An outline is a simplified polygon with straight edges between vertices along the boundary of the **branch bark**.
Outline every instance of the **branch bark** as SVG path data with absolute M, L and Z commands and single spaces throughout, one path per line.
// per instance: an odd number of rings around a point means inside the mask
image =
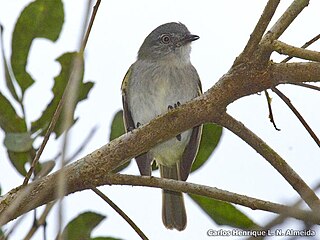
M 318 52 L 301 48 L 292 46 L 283 42 L 277 40 L 273 42 L 273 49 L 279 53 L 280 54 L 284 54 L 292 57 L 296 57 L 302 59 L 320 62 L 320 52 Z

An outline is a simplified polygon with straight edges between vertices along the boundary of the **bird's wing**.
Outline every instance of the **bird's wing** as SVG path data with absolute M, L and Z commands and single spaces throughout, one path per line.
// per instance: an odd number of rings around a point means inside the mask
M 127 89 L 129 82 L 130 77 L 132 73 L 132 71 L 131 67 L 130 67 L 125 76 L 122 82 L 121 88 L 122 94 L 123 112 L 124 110 L 123 118 L 126 131 L 127 133 L 135 128 L 134 121 L 133 121 L 131 113 L 128 106 L 127 95 Z
M 186 147 L 184 151 L 182 156 L 182 160 L 180 164 L 180 180 L 185 181 L 187 179 L 191 169 L 192 164 L 196 157 L 200 143 L 201 136 L 202 132 L 202 125 L 193 128 L 191 136 L 189 142 Z M 202 95 L 202 88 L 200 80 L 195 69 L 195 73 L 198 79 L 198 95 Z
M 127 132 L 131 131 L 136 128 L 128 105 L 127 93 L 127 89 L 132 72 L 132 65 L 127 72 L 122 82 L 121 89 L 122 93 L 123 113 L 123 118 L 126 131 Z M 151 166 L 152 158 L 147 154 L 149 153 L 145 153 L 135 157 L 141 176 L 142 175 L 150 176 L 151 174 Z

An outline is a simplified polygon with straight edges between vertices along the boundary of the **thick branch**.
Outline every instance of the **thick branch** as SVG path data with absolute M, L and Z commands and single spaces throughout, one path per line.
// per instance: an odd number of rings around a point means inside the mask
M 304 63 L 279 63 L 274 65 L 273 68 L 273 72 L 274 76 L 273 77 L 276 84 L 287 83 L 292 83 L 313 82 L 319 82 L 320 80 L 320 63 L 314 62 L 306 62 Z

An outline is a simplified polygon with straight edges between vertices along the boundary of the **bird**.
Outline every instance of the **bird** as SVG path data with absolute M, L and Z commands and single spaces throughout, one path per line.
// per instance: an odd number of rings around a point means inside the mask
M 198 35 L 191 34 L 187 27 L 182 22 L 170 22 L 161 25 L 154 29 L 144 40 L 138 52 L 137 59 L 130 67 L 125 76 L 121 85 L 124 123 L 127 132 L 146 124 L 156 117 L 169 111 L 197 97 L 202 94 L 202 89 L 200 79 L 197 71 L 190 61 L 191 43 L 199 39 Z M 156 145 L 147 152 L 140 155 L 135 158 L 141 175 L 151 176 L 151 165 L 154 160 L 160 169 L 160 177 L 165 178 L 186 181 L 190 172 L 192 164 L 197 154 L 200 142 L 202 129 L 202 125 L 200 125 L 179 134 L 175 137 Z M 162 220 L 165 227 L 169 229 L 175 229 L 182 232 L 186 227 L 187 219 L 184 201 L 182 193 L 168 190 L 162 190 Z

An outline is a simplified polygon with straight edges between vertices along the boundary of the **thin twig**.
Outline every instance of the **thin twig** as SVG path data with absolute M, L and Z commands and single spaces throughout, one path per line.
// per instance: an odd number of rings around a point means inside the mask
M 63 123 L 63 129 L 66 129 L 63 140 L 62 149 L 62 153 L 60 161 L 60 169 L 64 168 L 66 164 L 66 157 L 68 146 L 69 133 L 69 129 L 72 125 L 73 121 L 73 116 L 74 110 L 76 106 L 76 101 L 78 97 L 78 93 L 79 85 L 81 80 L 83 69 L 83 54 L 77 54 L 73 60 L 72 72 L 70 76 L 69 82 L 70 84 L 68 89 L 66 89 L 66 101 L 64 107 L 63 118 L 64 116 Z M 59 200 L 58 205 L 58 240 L 62 239 L 62 236 L 60 234 L 62 230 L 63 220 L 63 215 L 65 211 L 63 209 L 63 202 L 62 200 L 65 195 L 66 189 L 65 173 L 62 170 L 58 176 L 57 192 Z
M 37 164 L 44 149 L 49 139 L 51 134 L 55 127 L 61 113 L 63 105 L 65 101 L 66 95 L 66 91 L 65 91 L 60 100 L 56 109 L 54 113 L 51 121 L 45 135 L 40 147 L 36 154 L 36 155 L 31 164 L 31 166 L 24 179 L 23 184 L 23 185 L 27 185 L 30 178 L 35 168 L 36 164 Z M 69 84 L 68 82 L 66 89 L 67 89 Z
M 277 94 L 287 105 L 289 107 L 299 120 L 319 147 L 320 147 L 320 142 L 318 138 L 314 132 L 304 119 L 297 109 L 294 107 L 289 98 L 288 98 L 279 90 L 275 87 L 270 89 Z
M 77 155 L 79 155 L 84 148 L 91 140 L 98 128 L 97 126 L 94 126 L 91 130 L 88 135 L 83 141 L 76 151 L 66 160 L 66 164 L 70 163 L 71 162 L 75 159 Z M 60 157 L 62 153 L 60 152 L 56 154 L 57 155 L 51 158 L 55 161 Z
M 39 160 L 42 153 L 49 139 L 51 134 L 55 127 L 61 113 L 66 97 L 67 90 L 70 88 L 70 78 L 62 96 L 54 113 L 51 121 L 45 135 L 40 147 L 36 154 L 35 158 L 33 160 L 30 168 L 23 182 L 23 186 L 27 184 L 33 172 L 36 165 Z M 83 53 L 85 49 L 88 40 L 93 24 L 101 0 L 97 0 L 97 2 L 94 8 L 94 10 L 90 20 L 90 22 L 85 35 L 82 46 L 80 48 L 80 52 Z
M 315 193 L 303 180 L 281 157 L 260 138 L 248 129 L 241 123 L 225 112 L 217 123 L 231 131 L 247 143 L 253 148 L 271 164 L 286 180 L 299 194 L 309 207 L 317 213 L 320 213 L 320 201 L 318 197 Z
M 0 236 L 0 240 L 6 240 L 10 239 L 9 236 L 14 233 L 14 232 L 18 227 L 22 221 L 23 221 L 26 216 L 27 215 L 23 215 L 18 219 L 17 219 L 15 223 L 13 225 L 10 230 L 8 230 L 4 231 L 4 238 L 1 238 L 1 236 Z
M 96 188 L 94 187 L 90 189 L 93 191 L 99 196 L 106 202 L 110 205 L 109 206 L 113 208 L 126 222 L 130 225 L 143 240 L 148 240 L 148 239 L 138 226 L 131 220 L 129 216 L 124 213 L 114 202 L 99 190 Z
M 82 143 L 74 153 L 66 160 L 66 164 L 67 164 L 74 160 L 78 154 L 82 153 L 81 152 L 85 147 L 91 140 L 97 130 L 97 126 L 94 126 L 91 130 L 86 138 L 84 139 Z
M 282 214 L 281 214 L 277 216 L 264 226 L 260 228 L 260 230 L 264 230 L 266 231 L 270 230 L 276 226 L 282 224 L 288 217 Z M 297 209 L 302 203 L 303 201 L 300 197 L 295 203 L 290 206 Z M 248 240 L 252 240 L 265 239 L 263 238 L 257 238 L 253 236 L 250 237 L 246 239 Z M 320 189 L 320 184 L 319 184 L 313 189 L 315 192 Z
M 278 130 L 275 125 L 274 119 L 273 116 L 271 104 L 269 95 L 266 89 L 265 92 L 267 99 L 268 106 L 269 112 L 269 116 L 270 120 L 273 124 L 276 129 Z M 315 42 L 319 39 L 320 39 L 320 34 L 318 35 L 307 42 L 300 48 L 304 49 L 306 48 Z M 318 90 L 320 90 L 320 87 L 319 87 L 312 85 L 304 83 L 292 83 L 290 84 L 297 85 L 313 89 Z M 288 57 L 281 61 L 281 63 L 285 63 L 292 59 L 293 58 L 292 56 L 288 56 Z
M 283 215 L 279 215 L 263 227 L 263 229 L 270 229 L 284 222 L 287 218 L 287 217 Z M 303 200 L 299 198 L 293 205 L 292 203 L 292 207 L 294 208 L 297 208 L 302 204 Z M 318 191 L 320 187 L 320 184 L 318 184 L 314 189 L 313 187 L 314 192 Z
M 239 194 L 204 185 L 169 179 L 165 179 L 156 177 L 139 176 L 120 174 L 110 174 L 106 176 L 108 183 L 110 184 L 136 186 L 144 186 L 160 188 L 169 190 L 174 191 L 182 192 L 199 195 L 215 199 L 240 205 L 250 208 L 254 210 L 261 210 L 275 213 L 284 214 L 291 217 L 302 220 L 310 220 L 315 223 L 320 221 L 320 216 L 313 212 L 285 206 L 284 205 L 271 202 L 254 198 Z
M 89 36 L 94 22 L 97 12 L 99 8 L 99 6 L 101 2 L 101 0 L 97 0 L 97 1 L 93 9 L 93 11 L 91 17 L 86 33 L 84 37 L 84 39 L 80 48 L 80 53 L 85 51 L 86 45 L 88 41 Z
M 92 179 L 93 182 L 99 181 L 99 185 L 103 185 L 107 184 L 116 185 L 144 186 L 161 188 L 173 191 L 195 194 L 219 200 L 241 205 L 256 210 L 260 210 L 282 214 L 304 221 L 309 221 L 316 224 L 320 224 L 320 215 L 315 211 L 307 211 L 290 207 L 275 203 L 246 196 L 212 187 L 181 181 L 154 177 L 138 176 L 119 174 L 106 174 L 97 176 L 97 179 Z M 21 189 L 17 192 L 15 194 L 18 198 L 25 193 L 31 195 L 38 200 L 37 205 L 47 203 L 47 201 L 51 201 L 57 197 L 53 194 L 48 194 L 48 188 L 47 184 L 42 182 L 43 178 L 38 181 L 32 182 L 28 186 Z M 5 218 L 1 219 L 0 226 L 12 219 L 35 207 L 32 205 L 26 206 L 29 204 L 36 204 L 33 200 L 19 206 L 19 212 L 15 211 L 9 215 L 7 212 Z M 51 196 L 45 201 L 39 199 L 39 194 L 42 195 L 41 191 Z M 55 179 L 47 179 L 51 182 Z M 23 207 L 27 207 L 27 209 L 22 209 Z M 39 191 L 39 183 L 41 189 Z M 91 187 L 85 188 L 87 189 L 93 188 Z M 307 190 L 305 194 L 309 194 Z M 270 151 L 270 148 L 265 150 Z M 31 194 L 35 192 L 38 194 Z M 315 200 L 314 205 L 317 204 Z M 257 144 L 261 144 L 259 141 Z M 300 184 L 299 180 L 297 184 Z
M 89 35 L 87 30 L 88 28 L 88 22 L 93 18 L 89 16 L 94 14 L 92 13 L 91 15 L 93 2 L 94 1 L 96 0 L 88 0 L 87 2 L 86 11 L 84 15 L 85 17 L 83 18 L 82 27 L 81 26 L 82 31 L 81 38 L 80 36 L 79 43 L 79 52 L 84 52 L 85 46 L 87 44 L 83 42 L 85 42 L 89 41 L 88 40 Z
M 57 201 L 53 201 L 53 202 L 48 203 L 45 208 L 42 214 L 38 220 L 36 220 L 35 224 L 34 224 L 25 237 L 24 240 L 28 240 L 31 239 L 34 234 L 38 229 L 41 226 L 45 224 L 46 220 L 46 219 L 52 208 L 56 202 Z
M 70 85 L 68 89 L 66 89 L 66 96 L 67 96 L 65 104 L 64 113 L 63 129 L 67 129 L 64 135 L 60 165 L 61 170 L 66 164 L 66 155 L 68 147 L 69 133 L 69 128 L 73 122 L 73 115 L 78 95 L 79 84 L 81 80 L 83 69 L 83 56 L 86 45 L 94 22 L 96 14 L 98 10 L 101 0 L 97 0 L 96 4 L 94 7 L 87 30 L 84 37 L 83 42 L 78 53 L 73 60 L 73 70 L 71 74 L 69 79 Z M 65 194 L 66 190 L 66 185 L 64 172 L 62 171 L 58 176 L 58 197 L 61 199 L 58 203 L 58 240 L 62 237 L 61 233 L 62 229 L 63 219 L 63 204 L 62 200 Z M 90 7 L 90 1 L 89 4 Z
M 314 85 L 303 83 L 290 83 L 293 85 L 301 86 L 307 88 L 315 90 L 320 91 L 320 87 Z
M 276 130 L 279 131 L 282 129 L 277 128 L 274 118 L 271 104 L 271 100 L 272 100 L 267 90 L 264 91 L 267 101 L 269 113 L 269 117 L 270 121 L 273 125 Z
M 244 49 L 239 59 L 242 61 L 241 58 L 245 58 L 250 57 L 257 48 L 257 47 L 261 40 L 265 31 L 266 31 L 267 27 L 271 20 L 280 2 L 280 0 L 269 0 L 266 6 L 265 7 L 263 12 L 252 33 L 251 34 L 247 44 Z
M 303 118 L 291 103 L 290 99 L 288 98 L 281 92 L 276 88 L 273 88 L 273 92 L 274 90 L 278 91 L 278 95 L 289 107 L 295 114 L 298 118 L 301 123 L 302 123 L 309 133 L 319 146 L 319 141 L 316 135 L 315 134 Z M 301 47 L 299 51 L 308 47 L 315 42 L 320 39 L 320 34 L 319 34 L 307 42 L 303 45 Z M 291 84 L 300 86 L 316 90 L 320 91 L 320 87 L 315 86 L 310 84 L 302 83 L 291 83 Z M 281 62 L 281 63 L 285 63 L 292 59 L 294 55 L 295 56 L 299 55 L 298 54 L 294 54 L 290 56 L 289 56 L 282 61 Z M 314 53 L 312 50 L 311 53 L 312 51 L 311 55 L 319 55 L 319 53 L 315 54 Z M 301 54 L 299 56 L 303 58 Z
M 292 46 L 292 45 L 287 44 L 278 40 L 274 40 L 272 44 L 273 50 L 274 50 L 280 54 L 289 55 L 287 56 L 296 57 L 302 59 L 320 62 L 320 52 L 318 52 L 301 48 Z

